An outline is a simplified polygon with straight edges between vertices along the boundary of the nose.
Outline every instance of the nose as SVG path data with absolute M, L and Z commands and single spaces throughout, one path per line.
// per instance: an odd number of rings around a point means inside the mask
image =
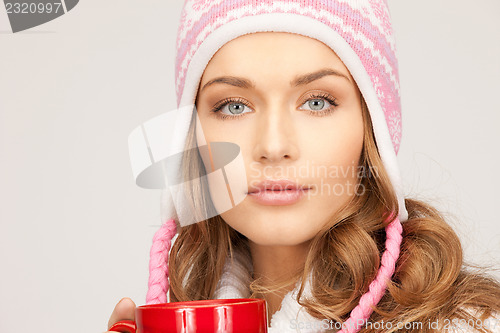
M 299 151 L 296 140 L 297 136 L 295 123 L 291 111 L 281 105 L 276 105 L 259 113 L 258 125 L 255 133 L 256 143 L 254 147 L 254 160 L 261 163 L 274 164 L 281 163 L 284 161 L 295 161 L 299 156 Z

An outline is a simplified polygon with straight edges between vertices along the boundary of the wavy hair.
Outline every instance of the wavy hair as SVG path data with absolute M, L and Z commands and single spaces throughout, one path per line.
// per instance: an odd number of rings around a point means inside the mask
M 400 257 L 397 262 L 395 272 L 384 295 L 369 318 L 370 325 L 364 325 L 360 332 L 394 332 L 403 328 L 405 332 L 438 332 L 451 323 L 465 323 L 479 332 L 489 332 L 483 324 L 485 319 L 496 313 L 500 313 L 500 283 L 485 272 L 492 267 L 482 267 L 466 263 L 463 258 L 463 252 L 459 238 L 440 212 L 424 201 L 406 198 L 405 202 L 408 212 L 408 220 L 403 223 L 403 238 Z M 329 218 L 329 222 L 312 239 L 304 266 L 287 280 L 273 281 L 272 286 L 259 279 L 251 281 L 249 287 L 252 298 L 263 298 L 263 293 L 280 293 L 301 281 L 297 300 L 309 314 L 319 319 L 328 319 L 335 323 L 344 322 L 366 292 L 380 265 L 386 237 L 383 215 L 390 210 L 398 213 L 397 197 L 379 155 L 366 102 L 361 98 L 364 126 L 364 141 L 360 162 L 361 170 L 371 170 L 368 174 L 359 175 L 359 185 L 364 189 L 363 194 L 353 196 L 348 203 Z M 209 299 L 213 297 L 227 258 L 233 258 L 235 250 L 251 257 L 247 238 L 228 224 L 218 215 L 188 226 L 182 227 L 169 255 L 170 275 L 170 301 L 183 301 Z M 204 167 L 199 153 L 192 149 L 187 151 L 183 159 L 184 171 L 190 180 L 204 174 Z M 199 197 L 200 189 L 208 184 L 200 182 L 197 186 L 186 189 L 194 199 L 192 210 L 205 209 L 210 203 Z M 193 121 L 185 145 L 192 148 L 196 135 Z M 302 294 L 307 276 L 311 276 L 311 297 L 307 298 Z

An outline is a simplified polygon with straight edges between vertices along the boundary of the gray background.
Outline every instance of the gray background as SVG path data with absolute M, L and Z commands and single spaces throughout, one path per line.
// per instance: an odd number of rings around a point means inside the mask
M 131 297 L 139 305 L 144 304 L 147 287 L 149 249 L 152 237 L 160 222 L 159 191 L 142 189 L 135 186 L 129 163 L 127 140 L 130 131 L 143 122 L 175 107 L 174 78 L 175 37 L 182 1 L 87 0 L 81 2 L 69 13 L 44 25 L 16 34 L 9 32 L 6 13 L 0 8 L 0 258 L 0 332 L 103 332 L 116 301 L 125 296 Z M 499 200 L 498 153 L 500 114 L 498 92 L 500 76 L 500 22 L 496 16 L 500 11 L 498 0 L 465 1 L 461 0 L 423 1 L 391 0 L 390 5 L 397 40 L 403 108 L 403 137 L 399 158 L 407 196 L 427 199 L 447 214 L 462 239 L 467 260 L 499 267 L 500 248 L 497 207 Z

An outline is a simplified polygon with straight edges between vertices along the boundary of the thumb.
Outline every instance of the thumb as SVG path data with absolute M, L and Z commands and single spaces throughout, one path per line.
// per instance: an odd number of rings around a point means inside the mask
M 120 300 L 115 307 L 111 316 L 108 322 L 108 331 L 112 325 L 121 320 L 125 320 L 127 319 L 131 320 L 135 320 L 135 311 L 136 305 L 130 298 L 126 297 Z

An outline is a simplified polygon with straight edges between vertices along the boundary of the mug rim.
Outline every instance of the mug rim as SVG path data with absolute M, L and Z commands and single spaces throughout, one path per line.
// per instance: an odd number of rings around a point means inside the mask
M 261 303 L 265 303 L 265 299 L 253 298 L 234 298 L 230 299 L 217 299 L 199 300 L 165 303 L 153 304 L 138 306 L 137 309 L 145 310 L 152 309 L 187 309 L 210 308 L 220 306 L 235 306 L 243 304 Z

